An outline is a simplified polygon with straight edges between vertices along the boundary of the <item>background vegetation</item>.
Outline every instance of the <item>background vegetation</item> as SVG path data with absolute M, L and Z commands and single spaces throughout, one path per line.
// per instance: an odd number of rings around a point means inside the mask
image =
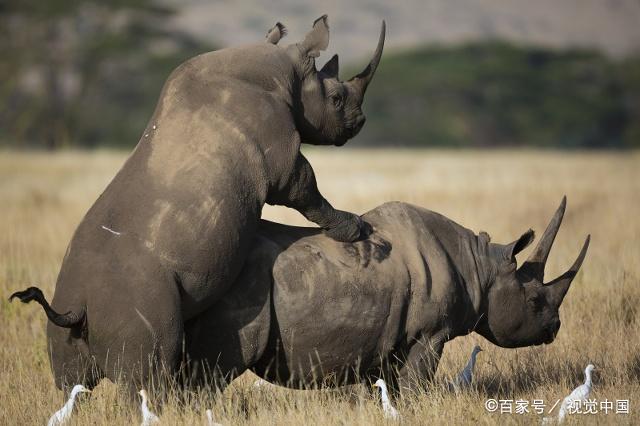
M 416 146 L 522 146 L 583 148 L 604 147 L 628 148 L 640 146 L 640 57 L 613 60 L 593 51 L 579 50 L 552 50 L 535 47 L 520 47 L 500 42 L 484 42 L 455 47 L 425 48 L 399 53 L 390 53 L 384 57 L 374 83 L 367 94 L 366 107 L 369 120 L 357 142 L 374 145 L 398 144 Z
M 150 0 L 106 0 L 100 1 L 78 0 L 9 0 L 0 4 L 0 49 L 3 53 L 0 62 L 0 143 L 11 146 L 56 148 L 74 146 L 92 147 L 106 145 L 131 147 L 135 145 L 155 106 L 162 84 L 173 68 L 186 59 L 212 48 L 173 28 L 168 21 L 175 11 Z
M 401 52 L 388 50 L 365 102 L 368 124 L 351 145 L 394 145 L 454 147 L 509 146 L 630 148 L 640 146 L 640 55 L 614 59 L 591 50 L 552 50 L 539 47 L 485 41 L 464 45 L 431 46 Z M 175 11 L 152 0 L 47 0 L 9 0 L 0 4 L 0 136 L 0 144 L 17 147 L 121 146 L 129 148 L 136 144 L 155 106 L 162 84 L 173 68 L 189 57 L 216 48 L 178 30 L 170 23 Z

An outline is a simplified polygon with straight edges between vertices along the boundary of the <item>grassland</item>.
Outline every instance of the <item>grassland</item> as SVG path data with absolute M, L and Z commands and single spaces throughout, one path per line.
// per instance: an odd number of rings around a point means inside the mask
M 552 279 L 572 263 L 587 233 L 592 234 L 592 243 L 582 271 L 575 280 L 561 309 L 562 328 L 555 342 L 547 346 L 509 350 L 497 347 L 475 335 L 455 339 L 446 346 L 434 388 L 395 402 L 406 424 L 539 424 L 541 416 L 488 413 L 483 406 L 486 399 L 541 399 L 551 405 L 583 380 L 582 370 L 590 361 L 596 365 L 593 396 L 598 400 L 630 399 L 630 415 L 578 415 L 570 417 L 569 424 L 640 424 L 640 153 L 570 153 L 523 151 L 351 151 L 343 149 L 318 149 L 307 153 L 319 179 L 320 190 L 339 208 L 362 212 L 388 200 L 402 200 L 438 211 L 475 231 L 486 230 L 496 242 L 509 242 L 530 227 L 542 232 L 563 194 L 568 195 L 568 209 L 548 263 L 547 276 Z M 126 154 L 115 152 L 14 153 L 0 152 L 0 366 L 0 425 L 43 424 L 66 398 L 53 384 L 46 352 L 45 317 L 39 306 L 7 303 L 7 295 L 34 283 L 50 298 L 65 248 L 79 220 L 124 161 Z M 226 425 L 245 424 L 291 425 L 308 424 L 384 424 L 382 413 L 374 396 L 363 385 L 328 391 L 292 391 L 280 388 L 254 388 L 249 374 L 235 382 L 217 399 L 211 392 L 186 396 L 186 404 L 179 404 L 176 397 L 162 411 L 163 424 L 204 424 L 204 407 L 213 407 L 218 422 Z M 138 424 L 139 412 L 118 395 L 116 385 L 103 381 L 89 398 L 81 403 L 72 424 Z M 440 385 L 462 367 L 475 343 L 484 347 L 477 364 L 477 390 L 460 395 L 445 392 Z M 294 224 L 307 223 L 297 212 L 267 206 L 265 217 Z

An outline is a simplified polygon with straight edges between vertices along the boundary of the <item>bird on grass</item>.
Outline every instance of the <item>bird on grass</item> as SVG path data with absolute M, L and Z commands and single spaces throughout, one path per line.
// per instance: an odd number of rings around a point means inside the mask
M 90 393 L 91 391 L 82 385 L 75 385 L 72 389 L 70 396 L 68 400 L 61 409 L 52 415 L 48 421 L 47 426 L 56 426 L 65 424 L 71 417 L 71 416 L 77 395 L 84 392 Z
M 388 392 L 386 384 L 383 379 L 378 379 L 372 386 L 380 389 L 382 405 L 383 410 L 385 418 L 395 420 L 400 420 L 400 415 L 396 409 L 392 406 L 388 396 Z
M 159 424 L 160 421 L 157 415 L 151 411 L 148 407 L 148 396 L 146 390 L 143 389 L 139 391 L 139 394 L 142 398 L 141 409 L 143 418 L 140 426 L 148 426 L 154 424 Z
M 562 423 L 564 419 L 569 410 L 569 407 L 577 401 L 586 401 L 590 394 L 592 387 L 592 372 L 595 368 L 593 364 L 589 364 L 586 368 L 584 373 L 585 375 L 585 382 L 581 385 L 574 389 L 563 401 L 560 408 L 558 415 L 558 423 Z
M 208 426 L 223 426 L 219 423 L 215 422 L 213 417 L 213 413 L 211 409 L 207 409 L 206 411 L 207 423 Z
M 473 349 L 469 360 L 465 368 L 461 371 L 453 382 L 449 382 L 449 389 L 457 392 L 463 389 L 469 388 L 471 386 L 473 378 L 473 371 L 475 366 L 477 354 L 483 350 L 477 345 Z

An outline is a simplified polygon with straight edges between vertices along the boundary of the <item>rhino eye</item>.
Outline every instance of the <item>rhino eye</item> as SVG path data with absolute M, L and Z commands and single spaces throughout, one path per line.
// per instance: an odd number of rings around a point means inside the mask
M 544 302 L 543 298 L 538 295 L 528 298 L 528 303 L 532 306 L 535 311 L 539 311 L 543 308 Z
M 343 105 L 343 99 L 341 95 L 340 94 L 336 94 L 331 96 L 331 99 L 335 108 L 337 109 L 341 109 Z

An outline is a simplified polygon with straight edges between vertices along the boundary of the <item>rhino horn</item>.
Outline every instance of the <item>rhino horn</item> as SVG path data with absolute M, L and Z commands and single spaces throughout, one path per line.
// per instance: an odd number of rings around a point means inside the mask
M 545 285 L 551 301 L 557 306 L 560 306 L 564 297 L 568 290 L 571 283 L 578 272 L 586 255 L 590 240 L 590 234 L 585 241 L 579 255 L 569 270 L 554 280 Z
M 349 83 L 356 88 L 360 95 L 361 100 L 363 98 L 367 87 L 374 75 L 380 61 L 384 45 L 386 29 L 385 21 L 383 19 L 381 27 L 381 30 L 377 47 L 371 60 L 365 69 L 360 73 L 350 79 Z
M 564 196 L 560 205 L 556 211 L 552 219 L 534 250 L 518 270 L 519 274 L 529 279 L 534 279 L 543 282 L 545 265 L 549 255 L 552 246 L 562 221 L 566 207 L 566 196 Z

